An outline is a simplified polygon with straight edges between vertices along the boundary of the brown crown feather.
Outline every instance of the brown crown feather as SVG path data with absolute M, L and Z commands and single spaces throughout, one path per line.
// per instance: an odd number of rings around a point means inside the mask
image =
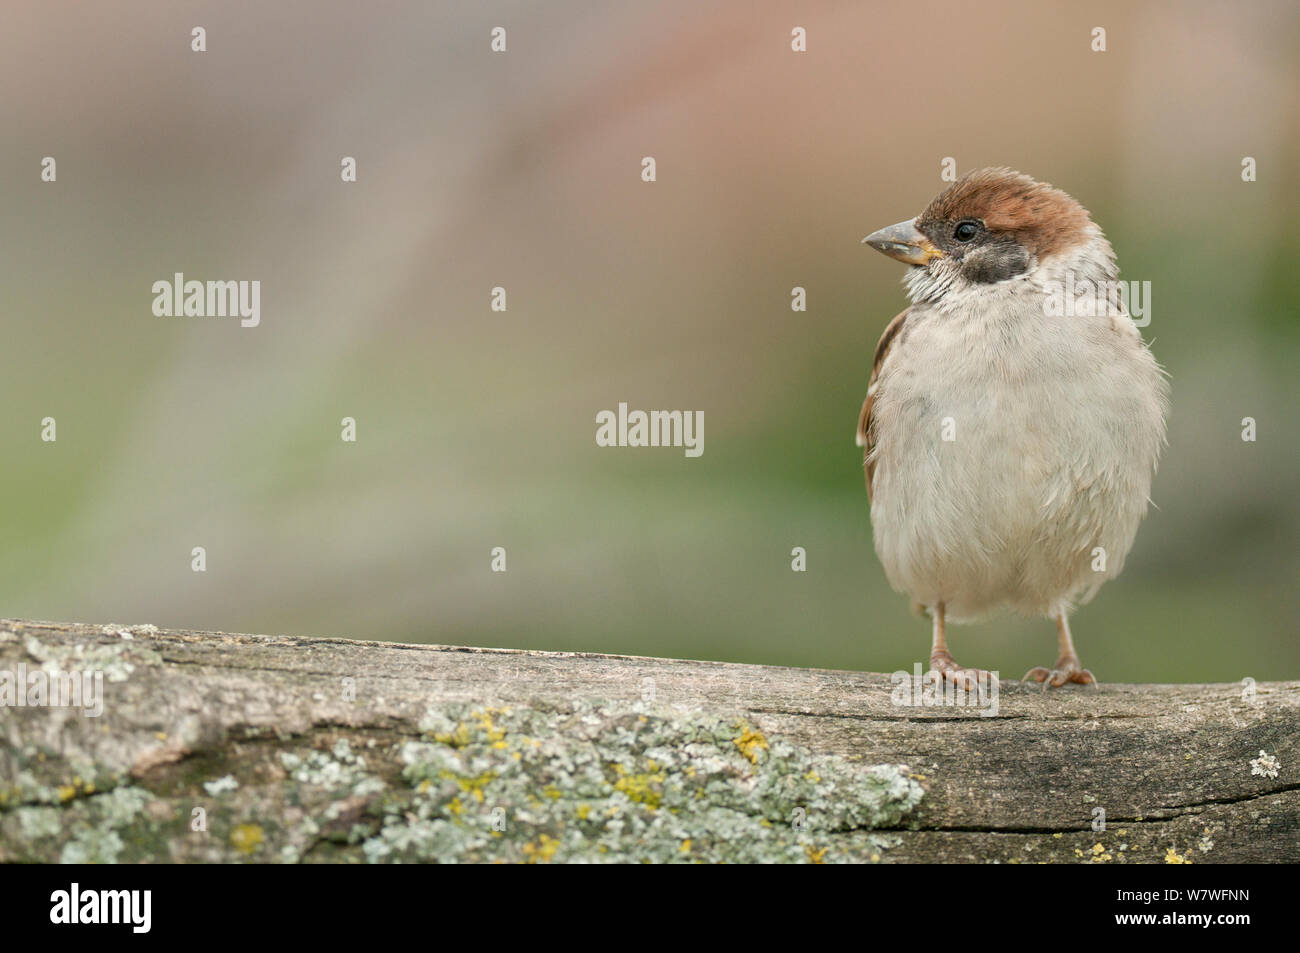
M 1086 230 L 1091 221 L 1088 212 L 1068 194 L 1008 168 L 986 168 L 967 173 L 932 201 L 918 219 L 918 225 L 923 231 L 929 222 L 955 222 L 964 219 L 979 219 L 991 232 L 1010 234 L 1040 260 L 1081 243 L 1087 239 Z

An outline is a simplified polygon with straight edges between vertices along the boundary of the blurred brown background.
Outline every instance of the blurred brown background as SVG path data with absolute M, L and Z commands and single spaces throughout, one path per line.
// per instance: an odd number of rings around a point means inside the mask
M 1171 437 L 1149 515 L 1124 574 L 1074 619 L 1082 658 L 1105 681 L 1298 678 L 1296 365 L 1300 346 L 1296 195 L 1299 20 L 1295 4 L 820 3 L 24 3 L 7 3 L 0 40 L 3 374 L 0 378 L 0 614 L 23 617 L 694 657 L 889 671 L 925 658 L 929 629 L 887 585 L 874 555 L 854 427 L 878 333 L 904 303 L 900 266 L 858 245 L 868 231 L 914 214 L 941 188 L 940 163 L 1012 166 L 1066 189 L 1088 206 L 1118 249 L 1123 278 L 1152 281 L 1154 351 L 1173 377 Z M 594 415 L 622 401 L 634 408 L 703 410 L 706 453 L 597 448 Z M 262 321 L 153 317 L 151 284 L 179 270 L 189 278 L 262 281 Z M 1015 675 L 1055 656 L 1050 624 L 1005 617 L 952 634 L 959 659 Z M 509 572 L 489 572 L 491 547 L 507 547 Z M 358 158 L 358 183 L 339 181 L 342 156 Z M 341 417 L 358 419 L 357 444 L 339 441 Z M 58 419 L 58 443 L 38 440 L 43 416 Z M 807 28 L 808 53 L 790 52 L 791 27 Z M 41 157 L 57 158 L 58 183 L 40 182 Z M 808 313 L 790 312 L 793 286 L 808 288 Z M 191 27 L 206 27 L 208 53 L 190 52 Z M 207 547 L 208 572 L 190 571 L 191 547 Z M 507 28 L 508 53 L 488 49 L 493 26 Z M 643 155 L 658 159 L 658 182 L 639 180 Z M 807 548 L 808 572 L 790 571 L 791 547 Z M 495 285 L 508 289 L 508 312 L 488 309 Z M 1258 160 L 1259 181 L 1241 182 L 1242 156 Z M 1092 27 L 1106 27 L 1108 52 L 1090 51 Z M 1258 442 L 1240 440 L 1242 417 L 1257 418 Z

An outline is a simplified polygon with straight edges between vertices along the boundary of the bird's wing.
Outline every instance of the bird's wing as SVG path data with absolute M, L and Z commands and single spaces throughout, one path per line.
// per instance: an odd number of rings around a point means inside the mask
M 868 391 L 860 412 L 857 429 L 856 439 L 857 445 L 864 448 L 864 462 L 866 486 L 869 500 L 871 496 L 875 464 L 874 455 L 875 437 L 872 413 L 880 373 L 891 346 L 897 338 L 909 313 L 906 308 L 889 322 L 877 345 L 874 356 Z

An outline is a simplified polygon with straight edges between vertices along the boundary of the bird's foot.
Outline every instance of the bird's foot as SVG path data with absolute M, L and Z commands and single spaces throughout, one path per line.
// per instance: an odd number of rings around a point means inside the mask
M 939 682 L 948 682 L 970 693 L 975 693 L 980 685 L 988 688 L 1000 685 L 998 678 L 988 671 L 960 666 L 947 651 L 932 653 L 930 660 L 930 670 L 928 674 Z
M 1067 683 L 1090 684 L 1097 686 L 1097 681 L 1090 671 L 1082 668 L 1076 655 L 1070 654 L 1059 657 L 1052 670 L 1040 666 L 1030 669 L 1021 680 L 1022 682 L 1031 678 L 1035 681 L 1043 684 L 1043 692 L 1049 687 L 1061 687 Z

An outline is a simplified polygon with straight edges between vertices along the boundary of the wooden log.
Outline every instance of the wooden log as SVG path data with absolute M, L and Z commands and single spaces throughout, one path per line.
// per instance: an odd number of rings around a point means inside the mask
M 653 861 L 1203 863 L 1300 861 L 1300 683 L 1072 686 L 1054 691 L 1008 683 L 978 706 L 904 704 L 911 681 L 889 675 L 649 658 L 163 630 L 151 626 L 73 625 L 0 621 L 0 860 L 130 862 Z M 91 673 L 90 692 L 75 705 L 52 706 L 33 690 L 68 673 Z M 94 672 L 102 676 L 102 713 L 94 715 Z

